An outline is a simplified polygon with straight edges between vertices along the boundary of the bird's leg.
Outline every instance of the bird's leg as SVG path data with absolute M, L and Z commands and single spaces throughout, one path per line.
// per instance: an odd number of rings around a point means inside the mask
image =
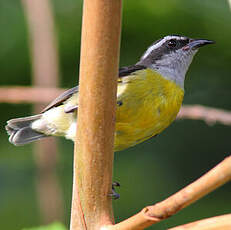
M 115 200 L 119 198 L 121 196 L 115 191 L 115 187 L 120 187 L 120 184 L 117 182 L 113 182 L 112 185 L 112 193 L 109 194 L 109 196 L 113 198 Z

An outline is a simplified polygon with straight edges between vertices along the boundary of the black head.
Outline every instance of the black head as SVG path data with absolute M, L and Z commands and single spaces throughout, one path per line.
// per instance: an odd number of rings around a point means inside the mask
M 163 56 L 168 56 L 168 54 L 178 53 L 182 52 L 183 53 L 187 52 L 194 53 L 195 50 L 196 52 L 198 48 L 205 45 L 214 43 L 215 42 L 209 40 L 203 39 L 193 39 L 188 37 L 176 35 L 168 35 L 170 36 L 165 36 L 165 37 L 154 42 L 146 51 L 141 58 L 141 62 L 143 60 L 147 64 L 155 63 L 155 61 L 161 60 Z
M 185 75 L 191 63 L 194 56 L 200 47 L 205 45 L 214 43 L 213 41 L 202 39 L 194 39 L 183 36 L 174 35 L 170 35 L 163 38 L 153 43 L 146 51 L 143 55 L 140 60 L 137 64 L 149 68 L 153 69 L 160 73 L 162 76 L 175 82 L 183 88 L 184 83 Z

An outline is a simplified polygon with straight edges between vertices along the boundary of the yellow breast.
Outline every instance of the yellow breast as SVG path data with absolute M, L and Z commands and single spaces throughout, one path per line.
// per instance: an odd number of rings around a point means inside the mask
M 182 103 L 184 92 L 180 87 L 173 82 L 166 79 L 156 72 L 150 69 L 136 71 L 135 74 L 120 78 L 118 81 L 117 102 L 116 121 L 115 144 L 115 151 L 122 150 L 135 145 L 149 138 L 158 134 L 171 124 L 170 123 L 175 119 Z M 33 127 L 36 131 L 44 133 L 47 135 L 64 136 L 68 139 L 75 140 L 76 130 L 76 121 L 77 111 L 73 113 L 65 113 L 65 107 L 76 105 L 78 102 L 78 93 L 76 93 L 62 105 L 52 108 L 44 113 L 41 119 L 33 123 Z
M 124 149 L 137 144 L 149 138 L 158 134 L 171 124 L 170 123 L 175 119 L 181 106 L 184 94 L 184 90 L 173 82 L 166 79 L 156 72 L 150 69 L 137 71 L 136 74 L 121 78 L 118 84 L 117 103 L 116 122 L 115 145 L 115 149 L 116 151 Z

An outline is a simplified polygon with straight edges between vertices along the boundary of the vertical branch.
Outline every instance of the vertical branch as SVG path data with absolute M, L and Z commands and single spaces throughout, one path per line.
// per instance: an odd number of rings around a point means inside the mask
M 118 64 L 121 23 L 121 0 L 85 0 L 83 10 L 82 40 L 81 49 L 80 82 L 80 89 L 77 136 L 75 148 L 74 163 L 74 175 L 71 222 L 71 230 L 88 229 L 98 229 L 102 226 L 113 222 L 113 215 L 111 199 L 108 195 L 111 191 L 113 158 L 113 149 L 115 118 L 116 92 L 118 72 Z
M 22 0 L 23 5 L 25 10 L 25 14 L 28 20 L 29 32 L 31 43 L 32 60 L 34 81 L 35 84 L 43 87 L 56 86 L 58 85 L 58 75 L 59 77 L 57 54 L 56 41 L 55 37 L 53 17 L 51 9 L 49 0 L 38 0 L 40 1 L 32 0 Z
M 33 80 L 34 86 L 41 87 L 57 87 L 59 74 L 58 67 L 58 59 L 54 29 L 53 17 L 49 1 L 47 0 L 22 0 L 26 15 L 28 20 L 29 32 L 31 44 Z M 35 148 L 34 150 L 37 167 L 37 193 L 41 212 L 44 222 L 50 222 L 58 219 L 62 219 L 63 215 L 63 204 L 62 197 L 56 174 L 57 150 L 57 145 L 55 139 L 45 139 L 35 144 Z M 41 103 L 34 106 L 35 113 L 40 112 L 45 105 Z

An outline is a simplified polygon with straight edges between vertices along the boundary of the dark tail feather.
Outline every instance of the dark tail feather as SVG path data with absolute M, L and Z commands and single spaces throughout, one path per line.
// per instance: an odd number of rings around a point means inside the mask
M 34 115 L 36 116 L 32 116 L 23 118 L 19 118 L 13 119 L 8 121 L 6 127 L 5 127 L 7 131 L 8 135 L 10 135 L 9 140 L 12 144 L 17 145 L 23 145 L 34 141 L 43 138 L 47 136 L 43 134 L 38 132 L 37 132 L 31 128 L 31 124 L 36 120 L 41 118 L 41 115 Z

